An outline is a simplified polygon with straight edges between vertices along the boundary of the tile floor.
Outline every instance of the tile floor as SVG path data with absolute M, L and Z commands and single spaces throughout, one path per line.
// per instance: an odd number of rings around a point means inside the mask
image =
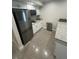
M 13 55 L 12 59 L 55 59 L 54 50 L 55 52 L 55 45 L 56 47 L 55 42 L 54 36 L 55 38 L 55 32 L 54 31 L 52 32 L 42 29 L 42 30 L 35 34 L 32 40 L 27 44 L 26 45 L 21 51 L 19 50 L 17 50 L 19 49 L 15 47 L 17 47 L 13 42 L 12 45 L 13 43 L 12 50 L 13 48 L 12 53 L 12 57 Z

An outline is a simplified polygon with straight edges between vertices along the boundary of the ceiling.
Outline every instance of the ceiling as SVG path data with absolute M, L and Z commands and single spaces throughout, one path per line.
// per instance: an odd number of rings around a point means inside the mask
M 34 3 L 34 6 L 36 6 L 36 7 L 41 7 L 46 4 L 50 2 L 61 2 L 61 1 L 66 1 L 66 0 L 12 0 L 12 4 L 14 4 L 15 5 L 15 2 L 19 2 L 20 4 L 27 4 L 27 2 L 31 2 Z M 16 1 L 14 2 L 14 1 Z M 14 2 L 14 3 L 13 2 Z
M 30 2 L 34 2 L 34 1 L 43 3 L 44 4 L 48 3 L 52 1 L 57 1 L 55 2 L 59 1 L 57 2 L 63 1 L 67 1 L 65 0 L 12 0 L 14 1 L 25 2 L 23 3 Z
M 12 0 L 14 1 L 25 2 L 33 1 L 31 2 L 36 1 L 46 4 L 44 3 L 47 3 L 51 1 L 55 1 L 53 0 Z

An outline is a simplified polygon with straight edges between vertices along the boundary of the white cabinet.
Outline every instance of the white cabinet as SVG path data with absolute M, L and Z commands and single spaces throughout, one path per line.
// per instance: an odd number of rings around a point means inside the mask
M 32 23 L 33 31 L 34 34 L 42 28 L 42 20 L 39 20 L 34 23 Z
M 67 42 L 67 23 L 65 22 L 58 22 L 58 24 L 55 37 L 57 39 Z

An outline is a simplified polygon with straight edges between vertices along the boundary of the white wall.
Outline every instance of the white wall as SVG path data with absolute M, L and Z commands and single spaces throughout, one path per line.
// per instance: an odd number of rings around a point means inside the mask
M 56 29 L 57 23 L 57 22 L 59 19 L 60 18 L 66 18 L 67 17 L 66 12 L 67 14 L 67 3 L 65 2 L 53 2 L 49 3 L 44 6 L 43 7 L 41 10 L 40 15 L 41 13 L 41 17 L 43 20 L 43 27 L 46 27 L 46 22 L 50 22 L 53 23 L 53 28 Z
M 23 44 L 22 44 L 20 36 L 16 26 L 16 24 L 13 16 L 12 19 L 12 31 L 16 39 L 17 44 L 20 50 L 21 49 L 23 48 Z

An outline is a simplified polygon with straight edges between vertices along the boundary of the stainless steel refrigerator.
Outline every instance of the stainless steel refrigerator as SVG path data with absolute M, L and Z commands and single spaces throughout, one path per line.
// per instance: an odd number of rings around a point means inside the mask
M 24 45 L 29 41 L 31 40 L 33 36 L 32 23 L 30 17 L 29 11 L 26 9 L 24 9 L 12 8 L 12 12 L 17 26 L 21 39 L 21 40 Z

